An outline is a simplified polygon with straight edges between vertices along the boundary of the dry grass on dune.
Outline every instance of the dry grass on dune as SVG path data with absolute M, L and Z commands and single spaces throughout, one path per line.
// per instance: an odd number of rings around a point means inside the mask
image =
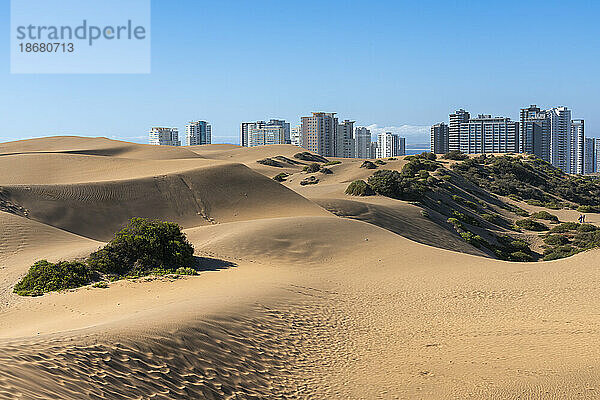
M 415 205 L 380 197 L 350 198 L 342 193 L 349 181 L 371 175 L 357 161 L 343 160 L 315 186 L 300 188 L 301 166 L 286 167 L 292 177 L 282 185 L 270 179 L 279 168 L 256 164 L 257 160 L 281 155 L 290 158 L 298 149 L 292 146 L 270 146 L 254 149 L 217 145 L 178 149 L 129 144 L 106 139 L 49 138 L 0 144 L 0 166 L 19 165 L 0 179 L 2 198 L 26 207 L 29 218 L 0 211 L 0 399 L 28 398 L 45 399 L 201 398 L 396 399 L 597 398 L 600 390 L 600 322 L 594 300 L 600 296 L 599 250 L 589 251 L 570 258 L 546 263 L 510 263 L 482 257 L 425 217 Z M 129 216 L 144 216 L 180 222 L 199 256 L 210 258 L 211 266 L 197 276 L 177 279 L 152 277 L 111 283 L 107 289 L 89 287 L 32 298 L 17 298 L 10 290 L 35 259 L 71 259 L 88 253 L 102 244 L 82 236 L 106 240 Z M 381 168 L 399 169 L 405 162 L 398 159 Z M 77 171 L 64 170 L 75 163 Z

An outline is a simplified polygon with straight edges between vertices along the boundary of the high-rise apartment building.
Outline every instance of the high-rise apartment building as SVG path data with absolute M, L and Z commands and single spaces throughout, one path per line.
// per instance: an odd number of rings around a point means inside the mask
M 290 124 L 284 120 L 271 119 L 270 121 L 242 122 L 240 128 L 240 145 L 246 147 L 251 147 L 264 144 L 290 144 L 291 142 L 291 137 Z M 250 133 L 250 129 L 253 129 L 255 137 L 251 141 Z M 283 136 L 281 138 L 277 132 L 282 131 Z M 280 127 L 280 130 L 271 127 Z
M 301 117 L 301 138 L 303 147 L 311 151 L 326 157 L 335 155 L 338 124 L 338 119 L 335 113 L 313 112 L 313 116 Z
M 460 128 L 461 124 L 469 122 L 470 118 L 470 113 L 464 110 L 465 109 L 460 109 L 449 115 L 449 139 L 448 150 L 451 151 L 456 150 L 460 150 Z
M 376 141 L 372 141 L 370 147 L 369 158 L 372 159 L 376 158 L 377 156 L 378 150 L 377 152 L 378 146 L 378 142 Z
M 212 132 L 211 125 L 205 121 L 191 121 L 186 126 L 186 134 L 187 142 L 188 146 L 199 145 L 211 144 L 211 140 Z
M 371 131 L 365 127 L 357 127 L 354 132 L 355 148 L 355 157 L 357 158 L 366 159 L 371 158 Z
M 444 154 L 449 152 L 449 126 L 444 123 L 440 123 L 432 126 L 431 129 L 431 137 L 430 141 L 431 147 L 431 152 L 435 154 Z
M 596 143 L 598 140 L 594 138 L 585 138 L 584 161 L 584 174 L 591 174 L 596 172 L 597 157 L 596 150 Z
M 154 145 L 180 146 L 182 146 L 178 136 L 178 128 L 158 127 L 152 127 L 149 133 L 149 144 Z
M 401 138 L 397 135 L 390 132 L 386 132 L 378 135 L 377 148 L 377 158 L 383 158 L 390 157 L 401 156 L 405 155 L 405 138 Z
M 338 125 L 336 135 L 334 156 L 338 157 L 347 158 L 355 158 L 355 152 L 354 127 L 355 121 L 346 120 L 339 124 Z
M 566 107 L 556 107 L 547 111 L 550 117 L 550 161 L 552 165 L 567 173 L 571 173 L 571 111 Z
M 595 138 L 595 171 L 596 173 L 600 173 L 600 138 Z
M 459 150 L 464 153 L 470 154 L 477 153 L 509 153 L 518 151 L 518 139 L 519 123 L 512 121 L 506 117 L 494 117 L 482 114 L 476 118 L 472 118 L 469 122 L 460 123 L 459 136 Z
M 585 174 L 585 139 L 584 120 L 571 120 L 570 148 L 570 173 L 575 174 Z
M 300 125 L 293 127 L 291 130 L 290 140 L 292 145 L 298 146 L 302 146 L 301 137 L 301 126 Z
M 520 112 L 519 137 L 519 152 L 524 153 L 533 154 L 547 162 L 551 162 L 550 151 L 551 125 L 549 113 L 541 109 L 535 105 L 531 105 L 530 107 L 521 109 Z

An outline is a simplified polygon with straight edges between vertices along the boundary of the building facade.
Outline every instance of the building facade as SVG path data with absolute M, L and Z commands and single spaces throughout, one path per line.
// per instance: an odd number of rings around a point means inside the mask
M 211 144 L 212 130 L 211 125 L 205 121 L 191 121 L 186 126 L 186 134 L 187 142 L 188 146 L 199 145 Z
M 585 138 L 584 161 L 584 174 L 592 174 L 598 172 L 596 168 L 597 164 L 597 156 L 596 152 L 597 146 L 597 139 L 593 138 Z
M 291 129 L 291 133 L 290 138 L 291 144 L 297 146 L 302 146 L 301 135 L 301 126 L 299 125 Z
M 357 127 L 354 132 L 355 150 L 355 158 L 367 159 L 371 158 L 371 132 L 368 128 L 364 127 Z
M 443 123 L 436 124 L 431 127 L 431 136 L 430 140 L 431 148 L 431 152 L 435 154 L 445 154 L 449 152 L 449 126 L 442 122 Z
M 246 147 L 252 147 L 265 144 L 291 144 L 291 135 L 290 124 L 283 120 L 271 119 L 270 121 L 242 122 L 240 128 L 240 145 Z M 254 135 L 253 140 L 250 136 L 251 128 Z M 276 132 L 280 132 L 284 135 L 280 137 Z M 273 127 L 281 127 L 279 130 Z M 275 143 L 271 143 L 274 139 Z
M 524 153 L 533 154 L 547 162 L 551 162 L 550 151 L 551 126 L 549 113 L 532 104 L 530 107 L 521 109 L 520 112 L 519 135 L 519 152 Z
M 387 158 L 392 157 L 401 156 L 405 155 L 405 138 L 401 138 L 397 135 L 390 132 L 386 132 L 378 135 L 376 155 L 377 158 Z
M 585 137 L 584 120 L 571 120 L 571 132 L 569 141 L 570 143 L 570 173 L 575 174 L 585 174 Z
M 459 150 L 464 153 L 468 154 L 491 153 L 511 153 L 518 152 L 518 140 L 519 124 L 506 117 L 493 117 L 490 115 L 481 114 L 476 118 L 472 118 L 468 122 L 460 124 L 459 145 Z
M 181 143 L 178 136 L 178 128 L 158 127 L 152 127 L 149 133 L 149 145 L 154 145 L 181 146 Z
M 595 171 L 596 173 L 600 173 L 600 138 L 596 138 L 595 141 Z
M 371 159 L 375 159 L 377 156 L 378 150 L 378 142 L 376 141 L 372 141 L 370 147 L 370 151 L 369 153 L 370 157 L 369 158 Z
M 354 130 L 354 125 L 355 121 L 346 120 L 339 124 L 338 125 L 335 142 L 336 146 L 334 156 L 338 157 L 347 158 L 354 158 L 356 151 L 355 147 Z
M 567 173 L 571 173 L 571 111 L 566 107 L 557 107 L 547 110 L 550 118 L 550 152 L 551 164 L 556 167 Z
M 338 119 L 335 113 L 313 112 L 311 116 L 301 117 L 301 136 L 302 146 L 308 150 L 326 157 L 335 155 L 336 149 L 336 143 L 338 124 Z
M 449 151 L 460 150 L 460 128 L 461 124 L 469 122 L 470 118 L 470 113 L 464 110 L 465 109 L 460 109 L 449 115 L 449 140 L 448 149 Z

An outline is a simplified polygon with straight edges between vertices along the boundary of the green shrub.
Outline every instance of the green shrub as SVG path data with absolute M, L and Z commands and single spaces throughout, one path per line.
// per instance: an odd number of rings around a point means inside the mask
M 465 154 L 457 150 L 454 150 L 447 153 L 442 156 L 443 159 L 453 160 L 460 161 L 468 159 L 468 155 Z
M 520 262 L 529 262 L 533 261 L 533 257 L 529 254 L 523 251 L 518 251 L 511 253 L 509 257 L 509 261 Z
M 577 227 L 577 231 L 582 232 L 590 232 L 597 231 L 599 229 L 597 226 L 590 224 L 581 224 Z
M 544 256 L 543 261 L 549 261 L 568 257 L 574 255 L 580 251 L 569 245 L 562 245 L 564 246 L 559 246 L 548 250 L 544 252 Z
M 35 263 L 29 270 L 26 276 L 14 286 L 13 292 L 22 296 L 36 296 L 48 292 L 72 289 L 86 285 L 94 281 L 95 275 L 84 263 L 75 261 L 71 262 L 66 261 L 62 261 L 55 263 L 51 263 L 46 260 L 42 260 Z
M 321 168 L 320 171 L 321 173 L 326 174 L 333 174 L 333 171 L 331 169 L 327 168 Z
M 484 241 L 481 236 L 473 234 L 472 232 L 468 231 L 466 232 L 461 232 L 460 234 L 463 239 L 468 243 L 478 248 L 480 248 Z
M 358 196 L 368 196 L 376 194 L 371 187 L 363 180 L 355 180 L 346 188 L 345 193 L 349 195 Z
M 481 218 L 488 222 L 495 224 L 496 224 L 500 223 L 500 219 L 497 215 L 493 214 L 483 213 L 485 214 L 481 214 Z
M 360 168 L 372 169 L 376 169 L 378 167 L 373 162 L 366 160 L 368 161 L 364 161 L 361 165 Z
M 515 224 L 520 228 L 521 228 L 533 231 L 545 231 L 549 229 L 546 225 L 537 221 L 530 219 L 523 219 L 522 220 L 518 220 Z
M 549 203 L 544 203 L 544 207 L 555 210 L 559 210 L 563 208 L 563 206 L 561 203 L 551 202 L 547 202 Z
M 544 238 L 544 243 L 551 246 L 558 246 L 566 244 L 569 242 L 569 239 L 565 236 L 558 234 L 550 234 Z
M 535 199 L 530 199 L 526 201 L 526 203 L 533 206 L 537 206 L 541 207 L 544 206 L 544 203 L 539 200 Z
M 282 171 L 282 173 L 280 173 L 274 177 L 272 179 L 278 182 L 282 182 L 286 180 L 286 178 L 290 175 Z
M 330 161 L 326 159 L 326 158 L 317 154 L 313 154 L 307 151 L 304 152 L 296 153 L 293 157 L 304 161 L 326 163 Z
M 368 183 L 375 192 L 381 195 L 397 199 L 413 201 L 420 200 L 424 194 L 428 189 L 427 185 L 415 178 L 405 174 L 390 170 L 378 170 L 368 179 Z
M 378 159 L 376 161 L 375 159 L 375 164 L 381 165 L 385 165 L 387 163 L 382 160 Z
M 591 249 L 596 247 L 600 247 L 600 231 L 596 230 L 591 232 L 580 232 L 576 234 L 573 241 L 573 245 L 585 250 Z
M 531 217 L 539 219 L 541 219 L 556 222 L 558 223 L 559 221 L 558 217 L 546 211 L 540 211 L 532 214 Z
M 582 205 L 577 208 L 577 210 L 578 212 L 583 213 L 596 213 L 600 212 L 600 208 L 595 206 L 586 205 Z
M 457 218 L 451 217 L 447 219 L 447 222 L 451 224 L 456 228 L 462 228 L 462 224 L 461 223 Z
M 116 233 L 113 239 L 103 248 L 91 254 L 87 261 L 91 269 L 107 274 L 126 275 L 131 273 L 138 274 L 143 274 L 155 268 L 172 269 L 190 266 L 194 261 L 193 255 L 194 251 L 193 247 L 187 240 L 179 225 L 173 223 L 158 221 L 153 221 L 142 218 L 132 218 L 126 227 Z
M 178 275 L 197 275 L 197 271 L 193 268 L 189 267 L 179 267 L 181 268 L 177 268 L 175 272 Z
M 568 232 L 572 230 L 576 230 L 579 226 L 580 224 L 573 222 L 565 222 L 567 223 L 562 223 L 558 225 L 553 227 L 550 231 L 552 233 L 564 233 Z
M 318 172 L 321 168 L 320 164 L 316 163 L 312 163 L 309 165 L 304 167 L 303 170 L 307 172 L 308 173 L 313 173 Z
M 264 158 L 266 159 L 258 160 L 257 163 L 264 165 L 276 167 L 283 167 L 283 165 L 279 162 L 270 158 Z
M 314 176 L 309 176 L 301 181 L 300 184 L 302 186 L 310 185 L 319 183 L 319 179 Z
M 477 219 L 470 215 L 454 210 L 452 212 L 452 216 L 458 219 L 463 222 L 467 223 L 474 226 L 480 226 L 480 222 Z
M 323 166 L 330 166 L 335 165 L 343 163 L 342 162 L 338 160 L 331 160 L 333 161 L 329 161 L 323 164 Z
M 92 287 L 97 288 L 108 288 L 109 286 L 107 282 L 105 281 L 101 281 L 93 284 Z

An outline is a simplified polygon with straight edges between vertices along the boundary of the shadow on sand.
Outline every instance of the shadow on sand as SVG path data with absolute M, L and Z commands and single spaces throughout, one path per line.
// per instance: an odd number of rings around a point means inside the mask
M 230 268 L 236 267 L 238 265 L 232 262 L 215 258 L 202 257 L 194 256 L 194 269 L 199 272 L 212 271 L 217 271 Z

